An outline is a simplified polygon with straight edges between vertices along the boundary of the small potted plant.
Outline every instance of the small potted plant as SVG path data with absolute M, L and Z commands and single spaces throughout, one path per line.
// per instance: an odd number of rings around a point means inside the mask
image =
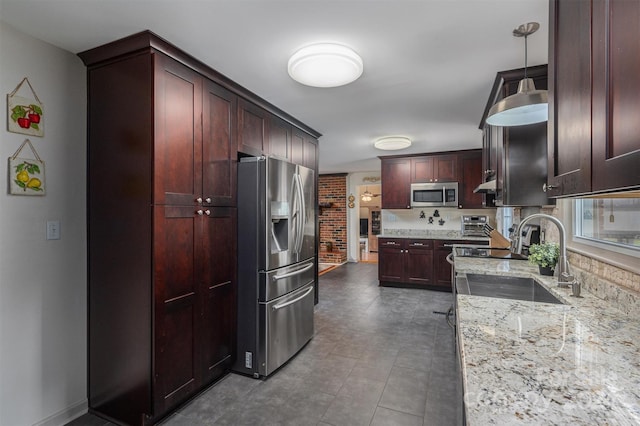
M 530 263 L 538 265 L 540 274 L 550 276 L 554 274 L 554 269 L 559 257 L 559 245 L 555 243 L 544 243 L 540 244 L 532 244 L 529 248 L 529 254 L 528 259 Z

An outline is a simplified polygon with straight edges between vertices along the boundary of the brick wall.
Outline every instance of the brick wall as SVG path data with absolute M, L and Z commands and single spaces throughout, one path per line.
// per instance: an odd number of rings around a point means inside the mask
M 319 262 L 326 263 L 344 263 L 347 259 L 347 226 L 346 191 L 346 174 L 333 174 L 329 175 L 319 175 L 319 184 L 318 197 L 320 205 L 329 204 L 331 207 L 322 207 L 319 219 L 320 238 L 319 257 Z M 327 243 L 332 243 L 332 249 L 328 250 Z

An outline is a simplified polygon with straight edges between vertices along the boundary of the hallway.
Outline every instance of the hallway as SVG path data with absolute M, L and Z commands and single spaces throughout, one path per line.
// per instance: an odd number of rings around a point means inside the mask
M 261 381 L 231 373 L 164 422 L 166 426 L 187 425 L 386 425 L 444 426 L 461 424 L 456 420 L 458 401 L 453 333 L 443 316 L 433 311 L 446 311 L 451 304 L 451 293 L 378 287 L 376 264 L 348 263 L 324 274 L 319 281 L 319 301 L 315 313 L 315 336 L 299 354 L 269 379 Z M 71 423 L 75 425 L 106 425 L 102 420 L 86 416 Z

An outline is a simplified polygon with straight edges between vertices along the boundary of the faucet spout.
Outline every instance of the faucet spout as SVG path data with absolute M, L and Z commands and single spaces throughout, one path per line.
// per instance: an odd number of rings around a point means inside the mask
M 535 213 L 523 219 L 518 226 L 516 233 L 518 241 L 515 253 L 522 254 L 522 240 L 521 235 L 524 225 L 533 219 L 545 219 L 555 224 L 559 231 L 559 245 L 560 253 L 558 261 L 558 285 L 562 287 L 568 287 L 570 283 L 574 282 L 575 278 L 569 273 L 569 267 L 566 249 L 566 231 L 562 222 L 555 217 L 544 213 Z

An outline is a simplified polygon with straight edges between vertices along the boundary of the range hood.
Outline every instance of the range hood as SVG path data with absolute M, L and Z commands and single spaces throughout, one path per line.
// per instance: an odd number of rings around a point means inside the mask
M 496 181 L 495 179 L 483 183 L 473 190 L 474 193 L 495 193 L 497 188 Z

